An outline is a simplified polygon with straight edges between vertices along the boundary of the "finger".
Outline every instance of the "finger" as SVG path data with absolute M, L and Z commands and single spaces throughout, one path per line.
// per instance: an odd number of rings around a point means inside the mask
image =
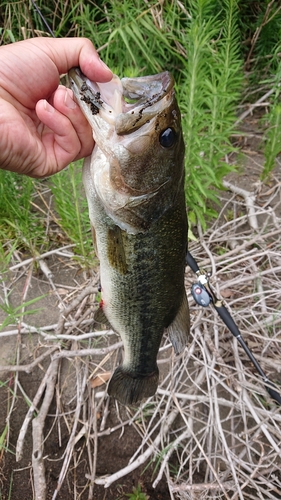
M 31 44 L 35 44 L 50 57 L 58 69 L 60 74 L 67 73 L 72 67 L 79 66 L 84 74 L 90 79 L 100 82 L 106 82 L 112 80 L 112 73 L 111 71 L 100 58 L 91 41 L 86 38 L 67 38 L 55 39 L 42 37 L 28 40 Z
M 0 95 L 2 89 L 5 99 L 8 94 L 8 99 L 16 105 L 19 103 L 27 108 L 34 109 L 35 103 L 41 99 L 49 99 L 59 84 L 59 75 L 66 73 L 73 67 L 80 66 L 84 74 L 90 79 L 101 82 L 111 81 L 112 73 L 104 64 L 100 59 L 92 44 L 88 39 L 82 38 L 52 39 L 41 37 L 18 42 L 1 47 L 1 62 L 6 71 L 0 71 Z
M 45 126 L 42 131 L 40 139 L 42 142 L 45 152 L 45 162 L 41 164 L 40 168 L 30 174 L 34 176 L 41 177 L 50 176 L 66 167 L 69 163 L 78 157 L 81 150 L 81 144 L 78 136 L 70 120 L 52 106 L 46 100 L 40 100 L 36 106 L 36 112 L 38 117 Z
M 90 155 L 93 149 L 94 143 L 93 138 L 92 129 L 89 124 L 84 115 L 77 104 L 73 98 L 73 91 L 61 85 L 56 91 L 53 96 L 53 104 L 54 108 L 67 117 L 71 122 L 76 132 L 80 142 L 81 148 L 78 155 L 76 159 L 82 158 Z

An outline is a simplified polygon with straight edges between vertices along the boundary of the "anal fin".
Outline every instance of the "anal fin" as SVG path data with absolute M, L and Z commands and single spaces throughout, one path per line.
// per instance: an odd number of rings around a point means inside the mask
M 105 325 L 106 327 L 110 329 L 111 327 L 111 326 L 102 308 L 103 307 L 99 307 L 94 313 L 93 318 L 94 316 L 94 321 L 101 324 Z
M 188 340 L 190 329 L 190 319 L 188 302 L 187 297 L 184 291 L 182 303 L 175 318 L 171 324 L 170 324 L 166 330 L 168 332 L 170 340 L 172 344 L 176 354 L 178 354 L 183 351 L 188 342 Z

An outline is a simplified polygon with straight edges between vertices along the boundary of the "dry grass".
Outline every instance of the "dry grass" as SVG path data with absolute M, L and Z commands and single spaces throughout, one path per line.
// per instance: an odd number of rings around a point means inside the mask
M 45 499 L 47 486 L 45 469 L 44 446 L 49 437 L 44 435 L 44 425 L 54 394 L 58 402 L 54 422 L 64 418 L 69 431 L 56 490 L 52 492 L 52 500 L 56 500 L 61 486 L 66 479 L 74 455 L 78 464 L 80 455 L 74 452 L 83 437 L 88 456 L 88 473 L 84 481 L 88 484 L 88 499 L 93 498 L 96 483 L 108 487 L 141 465 L 151 461 L 155 464 L 154 487 L 164 476 L 168 484 L 171 499 L 275 499 L 281 491 L 280 465 L 281 461 L 280 407 L 270 400 L 261 380 L 237 343 L 211 308 L 201 309 L 190 299 L 192 328 L 189 345 L 178 359 L 174 357 L 168 339 L 164 340 L 160 353 L 159 364 L 163 379 L 156 395 L 137 409 L 116 409 L 120 417 L 119 424 L 113 429 L 108 423 L 109 403 L 101 375 L 108 379 L 108 370 L 113 368 L 122 345 L 113 332 L 93 331 L 90 326 L 98 284 L 91 282 L 72 291 L 63 299 L 58 295 L 62 312 L 58 323 L 32 330 L 39 334 L 39 343 L 46 348 L 39 357 L 35 351 L 32 363 L 22 365 L 20 347 L 16 366 L 1 366 L 1 371 L 12 370 L 15 374 L 14 398 L 7 420 L 12 423 L 19 372 L 24 371 L 29 373 L 40 363 L 47 360 L 47 368 L 23 422 L 17 445 L 17 460 L 23 455 L 28 424 L 32 422 L 33 453 L 32 458 L 33 479 L 36 498 Z M 256 230 L 249 225 L 246 210 L 248 206 L 247 193 L 238 198 L 235 192 L 225 200 L 220 216 L 204 236 L 200 235 L 198 241 L 190 245 L 190 250 L 200 265 L 212 272 L 212 283 L 220 296 L 224 298 L 243 336 L 268 376 L 280 387 L 281 355 L 280 325 L 281 279 L 281 229 L 280 224 L 281 184 L 275 178 L 271 188 L 257 186 L 256 192 L 251 194 L 251 218 L 255 217 Z M 126 427 L 134 425 L 142 440 L 126 467 L 107 477 L 97 477 L 96 468 L 99 457 L 98 440 L 118 429 L 126 436 Z M 64 412 L 63 405 L 65 386 L 61 373 L 61 361 L 66 358 L 70 363 L 74 385 L 71 413 Z M 23 337 L 30 329 L 22 319 L 19 329 L 5 332 L 5 337 L 19 334 Z M 40 266 L 55 292 L 56 287 L 47 266 Z M 188 291 L 195 278 L 187 268 L 186 285 Z M 13 271 L 20 274 L 24 268 L 30 277 L 30 269 L 24 262 Z M 89 343 L 100 341 L 94 348 Z

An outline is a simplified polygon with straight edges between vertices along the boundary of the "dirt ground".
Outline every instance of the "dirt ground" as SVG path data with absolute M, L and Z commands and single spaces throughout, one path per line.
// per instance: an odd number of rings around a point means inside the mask
M 1 453 L 1 499 L 26 500 L 34 497 L 31 475 L 32 445 L 32 434 L 30 425 L 26 436 L 23 456 L 19 463 L 15 459 L 15 450 L 18 436 L 28 408 L 25 393 L 31 402 L 37 393 L 39 383 L 48 366 L 49 358 L 28 373 L 20 372 L 17 383 L 21 390 L 17 395 L 10 420 L 8 453 Z M 101 476 L 113 473 L 127 465 L 134 449 L 141 444 L 141 438 L 132 425 L 126 429 L 125 435 L 121 436 L 119 430 L 101 438 L 98 444 L 98 453 L 97 474 Z M 45 448 L 48 492 L 47 498 L 51 499 L 58 480 L 64 449 L 69 436 L 67 427 L 62 419 L 57 426 L 53 421 L 57 411 L 57 402 L 54 397 L 45 425 L 44 432 L 48 437 Z M 43 275 L 39 270 L 32 275 L 29 287 L 28 300 L 41 296 L 35 307 L 41 310 L 33 315 L 31 323 L 38 327 L 58 322 L 59 316 L 58 299 Z M 21 363 L 28 364 L 44 352 L 46 347 L 37 334 L 25 335 L 10 335 L 1 338 L 0 365 L 4 365 L 16 363 L 15 354 L 20 341 Z M 117 499 L 125 498 L 125 494 L 132 491 L 133 486 L 141 485 L 143 493 L 151 494 L 151 478 L 153 474 L 152 467 L 144 471 L 137 471 L 131 474 L 121 483 L 105 490 L 103 486 L 95 486 L 94 499 Z M 83 437 L 76 452 L 79 458 L 77 467 L 72 464 L 68 476 L 56 498 L 61 499 L 74 499 L 72 484 L 75 480 L 79 498 L 88 498 L 87 489 L 83 495 L 85 484 L 85 474 L 87 474 L 87 456 Z M 46 260 L 53 275 L 53 281 L 62 295 L 68 292 L 68 287 L 77 288 L 79 283 L 83 284 L 85 276 L 79 274 L 79 267 L 69 264 L 68 260 L 52 256 Z M 0 404 L 0 426 L 1 432 L 5 427 L 5 423 L 10 406 L 15 379 L 14 374 L 7 371 L 1 373 Z M 71 405 L 68 400 L 74 397 L 76 388 L 69 364 L 66 359 L 61 367 L 62 377 L 66 378 L 63 397 L 65 405 L 70 409 Z M 14 285 L 12 274 L 6 281 L 7 289 L 12 289 L 12 304 L 20 303 L 23 290 L 26 285 L 25 273 Z M 108 413 L 107 425 L 112 428 L 119 423 L 120 417 L 117 413 L 115 404 L 111 401 Z M 153 498 L 170 499 L 166 485 L 163 481 L 153 493 Z M 9 494 L 12 481 L 12 497 Z M 2 312 L 3 320 L 6 315 Z
M 157 449 L 138 468 L 116 480 L 106 489 L 103 484 L 93 484 L 89 478 L 94 473 L 96 478 L 108 477 L 121 470 L 131 462 L 138 447 L 145 451 L 144 443 L 154 444 L 157 439 L 157 427 L 144 442 L 144 435 L 149 427 L 149 412 L 146 418 L 145 410 L 136 418 L 137 409 L 124 408 L 105 396 L 105 384 L 95 385 L 92 373 L 107 373 L 119 361 L 120 353 L 109 348 L 120 340 L 113 334 L 105 336 L 103 345 L 98 343 L 100 338 L 84 338 L 82 342 L 77 341 L 77 335 L 93 332 L 92 310 L 98 283 L 98 269 L 88 273 L 82 272 L 72 259 L 64 255 L 53 254 L 44 259 L 52 275 L 49 279 L 35 263 L 31 269 L 29 264 L 2 274 L 2 293 L 10 294 L 11 303 L 15 306 L 20 304 L 27 290 L 26 300 L 43 297 L 28 309 L 40 309 L 35 313 L 23 316 L 20 330 L 14 323 L 6 327 L 7 335 L 0 331 L 0 423 L 0 500 L 31 500 L 35 498 L 33 471 L 45 466 L 46 490 L 46 500 L 71 500 L 75 499 L 122 500 L 139 484 L 143 493 L 150 499 L 159 500 L 195 498 L 211 498 L 200 493 L 179 493 L 180 488 L 172 495 L 165 473 L 155 488 L 152 484 L 158 473 L 161 462 Z M 230 176 L 229 182 L 251 191 L 258 181 L 263 159 L 258 149 L 260 138 L 256 130 L 256 124 L 249 119 L 247 129 L 249 139 L 242 138 L 244 154 L 243 169 Z M 61 356 L 43 427 L 43 458 L 38 460 L 32 420 L 40 415 L 51 381 L 52 370 L 40 396 L 38 392 L 42 381 L 56 355 L 66 350 L 101 348 L 108 349 L 97 359 L 94 354 L 85 357 L 81 350 L 77 356 Z M 90 284 L 94 289 L 74 307 L 67 318 L 76 327 L 65 326 L 61 331 L 67 338 L 52 339 L 47 335 L 53 335 L 60 319 L 63 306 L 68 306 Z M 31 416 L 25 432 L 21 460 L 16 460 L 16 451 L 22 427 L 31 406 Z M 162 379 L 169 376 L 172 356 L 164 347 L 162 365 L 160 360 Z M 281 169 L 278 165 L 271 183 L 261 189 L 263 203 L 270 198 L 269 192 L 280 178 Z M 180 459 L 176 447 L 169 460 L 170 477 L 173 478 Z M 269 497 L 262 498 L 281 498 L 280 479 L 280 461 L 275 473 L 279 478 Z M 223 218 L 229 217 L 229 200 L 236 196 L 225 191 L 221 193 L 222 202 L 226 207 Z M 193 480 L 199 484 L 206 482 L 206 470 L 199 468 L 193 472 Z M 222 290 L 227 300 L 236 300 L 240 292 L 233 295 L 226 285 Z M 280 218 L 280 190 L 277 198 L 271 199 L 271 205 L 278 207 L 275 215 Z M 277 366 L 274 381 L 281 382 L 280 371 Z M 27 333 L 25 324 L 35 326 L 36 331 Z M 232 358 L 224 357 L 224 364 L 234 366 Z M 187 269 L 188 295 L 192 278 Z M 198 310 L 194 306 L 193 320 L 197 322 Z M 250 483 L 247 492 L 256 495 Z M 73 440 L 73 445 L 68 459 L 67 450 Z M 2 311 L 0 315 L 0 321 L 4 321 L 6 314 Z M 13 370 L 14 365 L 26 367 L 21 370 Z M 226 493 L 213 498 L 230 498 Z M 202 402 L 202 412 L 207 420 L 206 410 Z M 182 468 L 189 469 L 189 459 Z M 258 217 L 262 225 L 264 214 Z M 84 323 L 78 324 L 83 315 Z M 35 409 L 30 405 L 36 400 Z M 242 294 L 247 295 L 247 290 L 243 289 Z M 62 477 L 63 466 L 66 470 Z M 241 215 L 238 208 L 237 217 Z
M 40 382 L 49 364 L 49 356 L 28 373 L 19 372 L 17 382 L 18 390 L 10 419 L 9 438 L 9 448 L 5 454 L 2 449 L 0 478 L 1 499 L 26 500 L 34 498 L 31 469 L 33 448 L 32 441 L 32 430 L 30 425 L 26 435 L 22 459 L 17 463 L 15 455 L 16 445 L 21 427 L 28 409 L 29 402 L 35 397 Z M 44 428 L 44 433 L 47 437 L 44 449 L 47 484 L 47 500 L 51 499 L 56 488 L 62 462 L 64 449 L 69 438 L 69 429 L 62 417 L 55 423 L 58 403 L 55 396 L 49 409 Z M 127 426 L 125 434 L 121 435 L 119 430 L 103 436 L 98 441 L 98 459 L 96 473 L 100 476 L 111 474 L 126 466 L 133 453 L 133 450 L 141 444 L 141 437 L 133 426 Z M 166 484 L 163 480 L 152 493 L 151 480 L 153 473 L 153 466 L 144 470 L 148 463 L 145 467 L 130 474 L 120 482 L 105 490 L 103 486 L 95 486 L 93 499 L 116 499 L 126 498 L 125 493 L 132 493 L 132 488 L 141 485 L 142 490 L 152 498 L 165 500 L 170 498 Z M 36 313 L 31 315 L 28 323 L 35 324 L 37 328 L 58 322 L 60 314 L 57 298 L 42 272 L 38 270 L 33 273 L 29 286 L 28 300 L 38 297 L 43 297 L 32 308 L 41 309 Z M 36 333 L 25 335 L 10 335 L 1 338 L 0 365 L 16 364 L 16 351 L 20 341 L 21 364 L 27 365 L 47 350 L 45 344 Z M 61 499 L 73 499 L 73 483 L 75 482 L 78 498 L 88 498 L 88 492 L 85 488 L 85 474 L 89 473 L 87 465 L 87 452 L 83 436 L 76 451 L 77 457 L 73 457 L 68 474 L 56 498 Z M 52 279 L 62 296 L 69 291 L 69 287 L 76 288 L 85 282 L 85 275 L 79 273 L 79 267 L 70 263 L 67 259 L 51 256 L 47 260 L 48 266 L 53 275 Z M 2 371 L 0 393 L 0 428 L 3 432 L 13 396 L 12 393 L 15 381 L 15 374 L 8 371 Z M 76 391 L 76 384 L 72 365 L 65 359 L 60 368 L 60 376 L 63 381 L 63 393 L 56 396 L 61 399 L 60 403 L 70 411 L 74 409 L 71 403 Z M 15 305 L 20 303 L 23 291 L 26 285 L 26 273 L 15 282 L 12 273 L 9 277 L 5 276 L 5 282 L 8 290 L 12 289 L 11 301 Z M 107 425 L 110 429 L 120 423 L 120 418 L 127 419 L 125 410 L 121 407 L 117 413 L 115 402 L 111 400 L 108 412 Z M 97 416 L 97 425 L 99 425 L 101 418 L 100 412 Z M 11 487 L 13 493 L 9 497 Z M 3 320 L 6 315 L 2 312 Z M 119 412 L 124 413 L 121 418 Z

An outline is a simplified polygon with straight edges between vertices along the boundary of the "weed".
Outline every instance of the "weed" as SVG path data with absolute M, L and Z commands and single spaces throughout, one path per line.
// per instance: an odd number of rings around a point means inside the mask
M 263 171 L 261 176 L 261 180 L 266 180 L 268 177 L 271 171 L 275 166 L 275 162 L 276 156 L 280 153 L 281 149 L 281 104 L 277 103 L 278 104 L 273 105 L 271 110 L 267 118 L 269 126 L 266 132 L 265 137 L 266 139 L 264 151 L 265 157 L 265 161 Z
M 27 307 L 35 303 L 45 297 L 45 295 L 43 295 L 22 303 L 18 306 L 13 306 L 6 300 L 5 304 L 0 305 L 0 309 L 6 314 L 6 318 L 3 321 L 0 327 L 0 330 L 2 330 L 6 327 L 13 324 L 14 325 L 18 324 L 19 319 L 24 316 L 33 314 L 37 313 L 40 309 L 23 310 Z
M 265 160 L 263 171 L 261 175 L 261 180 L 267 180 L 271 171 L 275 166 L 275 160 L 281 149 L 281 113 L 280 94 L 281 64 L 279 61 L 274 77 L 266 80 L 262 83 L 270 84 L 272 88 L 272 94 L 270 100 L 269 111 L 262 120 L 266 125 L 266 130 L 264 138 L 265 142 L 264 150 Z M 279 58 L 281 46 L 279 45 L 274 56 L 275 59 Z
M 265 2 L 254 12 L 251 5 L 243 5 L 237 0 L 187 0 L 183 2 L 146 2 L 127 0 L 120 2 L 113 0 L 96 3 L 49 1 L 38 0 L 38 5 L 44 17 L 57 37 L 78 35 L 90 38 L 107 64 L 119 75 L 146 75 L 165 70 L 171 71 L 175 77 L 177 93 L 182 114 L 182 122 L 186 148 L 186 197 L 190 221 L 195 223 L 199 220 L 205 229 L 209 218 L 216 215 L 216 209 L 212 208 L 218 201 L 215 189 L 221 187 L 222 178 L 235 168 L 224 161 L 225 155 L 234 150 L 229 138 L 234 131 L 235 111 L 243 90 L 243 37 L 252 37 L 251 46 L 248 56 L 257 54 L 264 62 L 262 66 L 265 74 L 267 67 L 278 68 L 278 55 L 267 62 L 267 54 L 278 53 L 279 30 L 274 28 L 280 25 L 281 11 L 274 3 Z M 90 240 L 87 236 L 89 227 L 86 205 L 80 198 L 80 167 L 71 166 L 68 171 L 56 175 L 50 183 L 62 227 L 70 240 L 77 244 L 77 251 L 85 264 L 91 258 Z M 0 17 L 3 21 L 0 36 L 3 43 L 43 34 L 46 28 L 43 22 L 34 9 L 30 10 L 25 2 L 3 1 L 0 7 Z M 281 140 L 278 133 L 281 116 L 280 106 L 276 101 L 271 110 L 265 150 L 266 162 L 262 178 L 265 179 L 272 168 Z M 10 223 L 5 222 L 5 241 L 11 234 L 24 246 L 28 245 L 27 231 L 18 224 L 16 214 L 8 210 Z M 259 65 L 248 57 L 247 62 L 253 65 L 256 75 L 260 75 Z M 40 244 L 36 236 L 31 243 L 32 250 Z
M 218 203 L 213 187 L 221 187 L 221 182 L 226 173 L 235 168 L 226 164 L 223 159 L 225 154 L 233 149 L 229 142 L 229 136 L 233 130 L 234 118 L 234 113 L 242 83 L 241 58 L 239 54 L 239 40 L 237 28 L 237 2 L 233 1 L 223 2 L 220 17 L 215 13 L 214 1 L 202 1 L 196 2 L 191 2 L 191 17 L 187 24 L 184 35 L 187 48 L 187 60 L 186 67 L 183 73 L 184 81 L 179 91 L 180 102 L 183 115 L 183 126 L 186 148 L 186 196 L 190 221 L 195 222 L 197 218 L 206 229 L 206 218 L 215 215 L 215 210 L 208 207 L 207 200 Z M 220 18 L 223 17 L 223 25 Z
M 6 445 L 5 445 L 7 433 L 8 433 L 8 427 L 7 423 L 1 433 L 0 438 L 0 457 L 3 451 L 7 451 Z
M 81 261 L 84 265 L 93 261 L 93 250 L 90 229 L 90 224 L 86 199 L 82 185 L 82 167 L 81 163 L 70 164 L 68 168 L 52 177 L 50 181 L 50 188 L 55 197 L 55 208 L 60 218 L 58 222 L 66 234 L 69 240 L 76 244 L 75 251 L 79 256 Z
M 14 251 L 15 251 L 17 246 L 17 242 L 15 240 L 11 245 L 4 241 L 4 242 L 0 247 L 0 272 L 5 272 L 13 255 Z M 5 232 L 2 227 L 2 230 L 0 230 L 0 235 L 5 235 Z
M 34 190 L 35 180 L 25 176 L 20 176 L 14 173 L 0 170 L 0 235 L 3 242 L 13 240 L 15 246 L 27 250 L 34 255 L 36 252 L 36 248 L 41 247 L 45 240 L 45 229 L 42 217 L 38 212 L 33 210 L 32 203 L 32 197 Z
M 129 498 L 129 500 L 147 500 L 150 498 L 146 494 L 141 491 L 141 487 L 139 483 L 136 488 L 135 486 L 132 491 L 133 492 L 125 495 L 125 496 Z

